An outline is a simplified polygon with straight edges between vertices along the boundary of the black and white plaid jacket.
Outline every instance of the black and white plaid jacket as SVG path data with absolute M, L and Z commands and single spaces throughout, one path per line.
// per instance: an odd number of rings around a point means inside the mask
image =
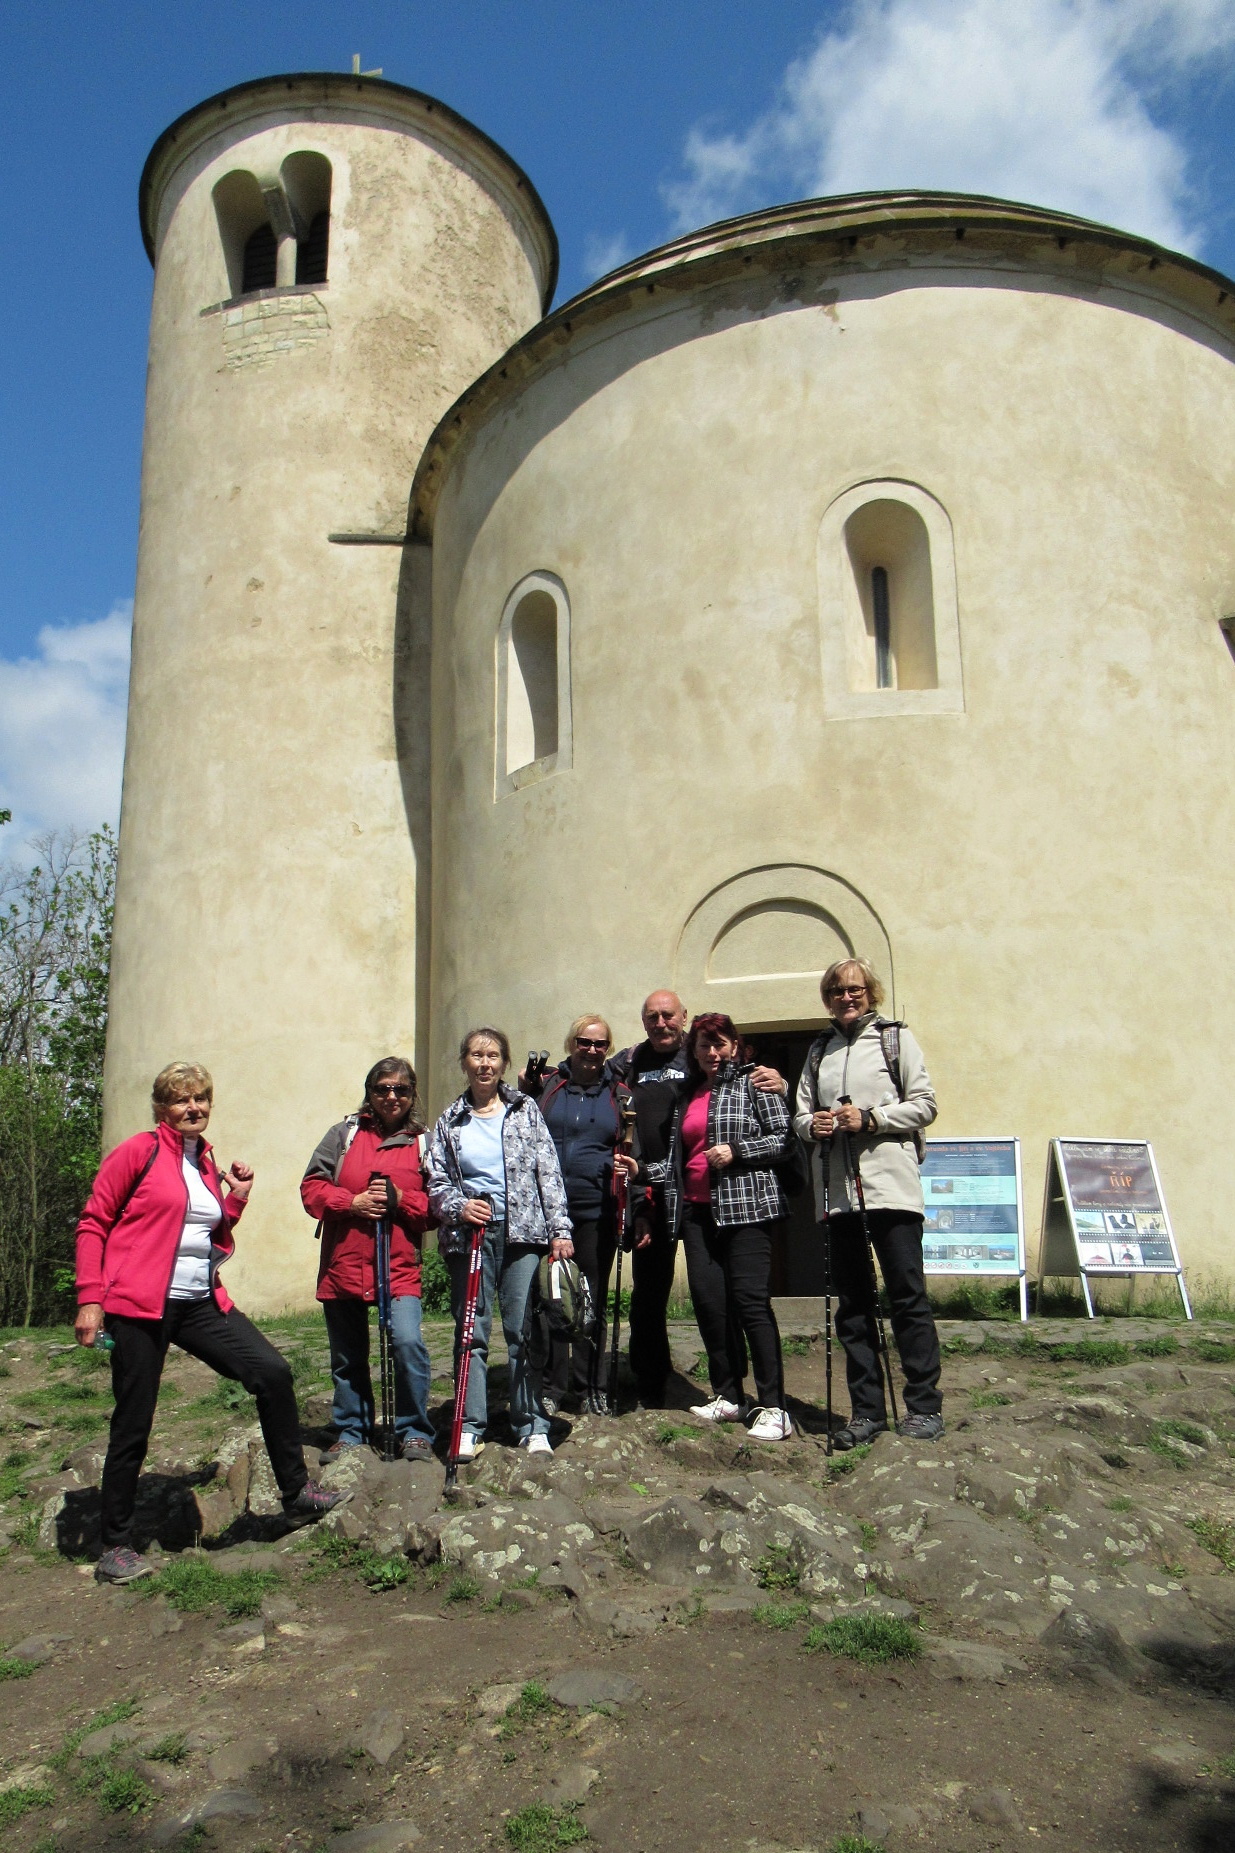
M 752 1087 L 749 1078 L 753 1065 L 730 1063 L 721 1071 L 710 1093 L 706 1145 L 728 1144 L 736 1154 L 732 1165 L 711 1174 L 711 1206 L 717 1227 L 772 1221 L 788 1212 L 775 1165 L 794 1135 L 784 1099 L 779 1094 L 763 1092 Z M 647 1182 L 663 1183 L 670 1231 L 677 1236 L 685 1204 L 681 1123 L 693 1090 L 685 1083 L 675 1109 L 668 1158 L 646 1166 Z

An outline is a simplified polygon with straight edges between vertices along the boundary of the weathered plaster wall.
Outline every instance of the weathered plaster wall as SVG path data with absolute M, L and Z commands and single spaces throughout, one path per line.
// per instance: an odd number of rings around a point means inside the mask
M 730 1007 L 747 1024 L 816 1020 L 815 969 L 847 939 L 895 972 L 895 1004 L 921 1037 L 942 1105 L 939 1134 L 1021 1134 L 1030 1231 L 1036 1227 L 1049 1135 L 1151 1137 L 1191 1275 L 1229 1271 L 1226 1050 L 1235 1022 L 1229 943 L 1235 771 L 1230 751 L 1235 671 L 1217 620 L 1235 606 L 1235 367 L 1225 338 L 1146 294 L 1033 272 L 918 266 L 837 279 L 807 254 L 780 280 L 630 293 L 626 309 L 581 324 L 523 385 L 481 412 L 447 469 L 434 523 L 433 1083 L 437 1102 L 457 1089 L 453 1045 L 468 1020 L 503 1023 L 518 1043 L 554 1047 L 577 1009 L 600 1008 L 628 1038 L 644 992 L 676 977 L 691 1008 Z M 948 711 L 839 712 L 824 677 L 838 661 L 819 539 L 836 498 L 876 478 L 915 485 L 943 509 L 953 539 L 963 702 Z M 494 798 L 494 637 L 511 587 L 537 570 L 560 577 L 571 606 L 573 767 Z
M 331 545 L 332 531 L 404 532 L 410 481 L 429 432 L 455 396 L 540 314 L 552 234 L 531 209 L 515 207 L 490 150 L 468 150 L 373 94 L 364 102 L 299 112 L 259 96 L 246 116 L 196 140 L 163 183 L 157 226 L 133 655 L 106 1081 L 106 1143 L 148 1124 L 150 1078 L 169 1059 L 200 1059 L 214 1072 L 219 1156 L 252 1161 L 258 1176 L 229 1283 L 242 1304 L 262 1309 L 309 1300 L 317 1259 L 296 1186 L 322 1130 L 358 1101 L 364 1071 L 380 1053 L 415 1051 L 418 956 L 416 883 L 427 842 L 427 669 L 423 548 Z M 212 195 L 214 184 L 235 167 L 270 173 L 295 150 L 321 152 L 333 165 L 329 282 L 232 305 Z

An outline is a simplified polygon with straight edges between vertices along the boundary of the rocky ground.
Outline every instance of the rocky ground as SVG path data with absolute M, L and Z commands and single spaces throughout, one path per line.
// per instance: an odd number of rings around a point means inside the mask
M 945 1326 L 948 1434 L 927 1448 L 885 1437 L 858 1457 L 825 1455 L 822 1344 L 805 1328 L 786 1346 L 794 1441 L 758 1449 L 739 1428 L 708 1433 L 685 1412 L 699 1396 L 697 1334 L 677 1326 L 675 1409 L 563 1424 L 552 1460 L 529 1462 L 495 1437 L 446 1506 L 440 1469 L 350 1454 L 328 1476 L 354 1496 L 315 1533 L 285 1537 L 248 1398 L 178 1353 L 169 1362 L 141 1509 L 159 1577 L 124 1593 L 97 1587 L 91 1574 L 108 1375 L 60 1331 L 0 1339 L 0 1678 L 0 1832 L 16 1853 L 135 1847 L 465 1852 L 488 1847 L 535 1853 L 586 1842 L 628 1853 L 761 1853 L 919 1846 L 954 1853 L 1000 1847 L 1228 1850 L 1235 1836 L 1235 1328 L 1116 1321 L 1085 1329 L 1074 1322 Z M 309 1438 L 326 1439 L 325 1354 L 321 1324 L 309 1317 L 269 1328 L 295 1369 Z M 447 1368 L 448 1330 L 431 1326 L 435 1369 Z

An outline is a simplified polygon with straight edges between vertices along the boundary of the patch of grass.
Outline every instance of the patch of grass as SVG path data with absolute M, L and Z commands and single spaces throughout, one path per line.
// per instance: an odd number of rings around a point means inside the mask
M 1162 1420 L 1154 1423 L 1152 1432 L 1147 1444 L 1150 1450 L 1180 1470 L 1186 1470 L 1192 1463 L 1181 1450 L 1170 1445 L 1174 1439 L 1204 1448 L 1207 1444 L 1206 1433 L 1195 1424 L 1180 1420 Z
M 791 1603 L 770 1603 L 757 1606 L 751 1612 L 752 1619 L 761 1625 L 779 1631 L 786 1631 L 809 1618 L 809 1606 L 803 1602 Z
M 960 1320 L 1009 1321 L 1020 1317 L 1019 1287 L 1015 1285 L 995 1287 L 983 1282 L 961 1281 L 946 1287 L 935 1285 L 930 1295 L 935 1317 Z
M 1049 1346 L 1049 1355 L 1059 1361 L 1072 1361 L 1098 1368 L 1125 1364 L 1131 1360 L 1131 1348 L 1124 1341 L 1104 1339 L 1084 1339 L 1073 1343 Z
M 917 1628 L 900 1618 L 878 1614 L 843 1615 L 809 1631 L 803 1643 L 808 1650 L 825 1652 L 869 1664 L 918 1658 L 922 1651 L 921 1637 Z
M 853 1472 L 871 1453 L 871 1444 L 860 1444 L 852 1449 L 832 1456 L 828 1462 L 828 1472 L 830 1476 L 842 1476 Z
M 1137 1341 L 1132 1347 L 1134 1355 L 1138 1358 L 1159 1358 L 1173 1355 L 1180 1350 L 1179 1339 L 1172 1333 L 1165 1333 L 1146 1340 Z
M 82 1741 L 93 1732 L 115 1723 L 126 1722 L 134 1716 L 138 1709 L 138 1702 L 132 1698 L 115 1702 L 77 1727 L 67 1735 L 61 1749 L 47 1758 L 48 1766 L 60 1771 L 66 1767 Z
M 0 1681 L 23 1679 L 32 1675 L 36 1669 L 34 1663 L 5 1656 L 0 1656 Z
M 970 1404 L 975 1409 L 1005 1406 L 1009 1405 L 1012 1400 L 1008 1395 L 990 1388 L 975 1388 L 970 1391 Z
M 555 1709 L 554 1702 L 540 1682 L 530 1681 L 524 1684 L 518 1697 L 507 1709 L 501 1722 L 498 1733 L 499 1738 L 506 1739 L 516 1734 L 528 1725 L 553 1713 Z
M 54 1790 L 45 1785 L 26 1787 L 15 1787 L 0 1791 L 0 1828 L 6 1828 L 14 1825 L 28 1813 L 36 1809 L 50 1808 L 55 1802 Z
M 829 1842 L 828 1853 L 886 1853 L 882 1843 L 878 1843 L 859 1833 L 845 1833 Z
M 693 1440 L 701 1438 L 702 1430 L 696 1426 L 663 1422 L 658 1426 L 655 1438 L 658 1444 L 666 1446 L 679 1439 Z
M 399 1587 L 415 1580 L 415 1570 L 410 1561 L 400 1553 L 383 1554 L 363 1544 L 335 1536 L 315 1535 L 305 1546 L 315 1560 L 306 1567 L 305 1581 L 314 1582 L 336 1572 L 354 1571 L 370 1590 L 377 1593 Z
M 516 1853 L 555 1853 L 556 1849 L 580 1844 L 589 1838 L 587 1828 L 578 1818 L 576 1806 L 570 1804 L 558 1810 L 540 1801 L 525 1807 L 505 1823 L 505 1837 Z
M 700 1351 L 688 1375 L 700 1382 L 707 1382 L 709 1374 L 706 1353 Z
M 1235 1343 L 1231 1343 L 1212 1339 L 1197 1339 L 1189 1346 L 1190 1356 L 1205 1361 L 1227 1363 L 1235 1361 Z
M 241 1384 L 220 1377 L 210 1391 L 190 1405 L 190 1412 L 215 1415 L 222 1413 L 234 1414 L 243 1408 L 256 1409 L 255 1401 Z
M 137 1814 L 146 1809 L 154 1799 L 154 1791 L 133 1769 L 112 1769 L 103 1775 L 95 1792 L 100 1806 L 107 1812 Z
M 811 1341 L 805 1337 L 782 1338 L 781 1349 L 784 1356 L 800 1357 L 809 1356 L 811 1352 Z
M 1235 1780 L 1235 1755 L 1228 1754 L 1218 1758 L 1213 1762 L 1202 1765 L 1199 1774 L 1204 1775 L 1217 1775 L 1229 1780 Z
M 283 1581 L 281 1573 L 274 1569 L 243 1569 L 228 1575 L 213 1566 L 206 1555 L 196 1552 L 186 1552 L 171 1561 L 163 1571 L 143 1581 L 140 1587 L 143 1596 L 162 1595 L 173 1608 L 186 1613 L 200 1612 L 212 1607 L 222 1608 L 234 1620 L 258 1614 L 264 1595 Z
M 1235 1524 L 1221 1521 L 1212 1517 L 1203 1516 L 1187 1521 L 1188 1527 L 1194 1534 L 1203 1548 L 1220 1561 L 1226 1571 L 1235 1571 Z
M 187 1735 L 184 1731 L 167 1735 L 145 1753 L 148 1760 L 166 1763 L 175 1766 L 184 1761 L 188 1753 L 186 1747 Z
M 629 1483 L 632 1489 L 642 1497 L 651 1497 L 650 1489 L 643 1483 L 633 1481 Z
M 782 1591 L 797 1590 L 800 1581 L 801 1566 L 793 1560 L 788 1547 L 771 1543 L 760 1558 L 752 1565 L 761 1588 L 772 1591 Z
M 1205 1430 L 1197 1424 L 1185 1420 L 1169 1419 L 1155 1423 L 1155 1430 L 1165 1436 L 1172 1436 L 1198 1446 L 1208 1446 L 1208 1437 Z
M 77 1377 L 56 1381 L 42 1389 L 26 1393 L 14 1399 L 17 1407 L 38 1411 L 73 1403 L 102 1401 L 100 1391 L 96 1385 L 83 1378 Z
M 463 1603 L 472 1601 L 480 1594 L 480 1587 L 475 1578 L 463 1573 L 454 1576 L 444 1591 L 444 1600 L 451 1603 Z
M 1115 1496 L 1106 1503 L 1107 1509 L 1113 1512 L 1124 1513 L 1134 1510 L 1134 1502 L 1129 1496 Z
M 873 1522 L 861 1521 L 858 1526 L 861 1535 L 863 1546 L 868 1552 L 874 1550 L 879 1540 L 879 1526 Z

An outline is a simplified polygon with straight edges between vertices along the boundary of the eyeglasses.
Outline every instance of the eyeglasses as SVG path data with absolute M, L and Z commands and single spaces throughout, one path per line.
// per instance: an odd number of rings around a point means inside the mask
M 831 988 L 826 995 L 831 998 L 859 998 L 865 995 L 868 988 L 864 985 Z
M 575 1050 L 592 1050 L 604 1053 L 609 1047 L 608 1039 L 592 1039 L 581 1037 L 575 1037 L 574 1042 Z
M 372 1094 L 376 1098 L 389 1097 L 399 1099 L 411 1099 L 411 1089 L 405 1085 L 401 1086 L 389 1085 L 376 1085 L 370 1090 Z

